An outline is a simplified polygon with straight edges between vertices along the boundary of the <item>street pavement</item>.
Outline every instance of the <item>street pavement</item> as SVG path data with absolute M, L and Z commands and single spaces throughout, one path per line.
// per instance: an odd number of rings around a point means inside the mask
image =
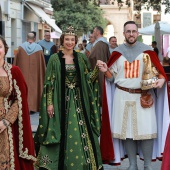
M 124 159 L 121 164 L 120 166 L 116 166 L 104 165 L 104 170 L 126 170 L 128 168 L 129 164 L 128 159 Z M 31 121 L 31 125 L 33 133 L 35 133 L 37 129 L 39 116 L 39 113 L 35 113 L 30 115 Z M 152 164 L 153 170 L 161 170 L 161 161 L 156 160 L 158 161 L 154 162 L 152 162 Z M 138 158 L 137 162 L 138 164 L 138 170 L 143 170 L 143 161 Z

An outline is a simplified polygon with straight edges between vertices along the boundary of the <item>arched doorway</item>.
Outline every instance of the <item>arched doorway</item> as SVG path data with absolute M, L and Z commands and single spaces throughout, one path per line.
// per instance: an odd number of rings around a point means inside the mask
M 104 33 L 104 37 L 108 38 L 107 39 L 108 42 L 110 37 L 115 35 L 114 27 L 113 24 L 109 21 L 106 28 Z

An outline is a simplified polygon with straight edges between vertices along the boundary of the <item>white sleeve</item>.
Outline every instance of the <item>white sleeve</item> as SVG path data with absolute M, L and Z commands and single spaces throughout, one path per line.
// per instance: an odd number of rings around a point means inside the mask
M 113 82 L 117 74 L 117 61 L 114 63 L 113 64 L 109 69 L 113 76 L 111 78 L 107 78 L 108 81 Z

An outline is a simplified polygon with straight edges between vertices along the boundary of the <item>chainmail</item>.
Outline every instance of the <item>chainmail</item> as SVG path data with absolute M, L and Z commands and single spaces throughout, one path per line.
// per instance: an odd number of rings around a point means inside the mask
M 137 56 L 147 50 L 152 50 L 153 52 L 153 49 L 149 46 L 143 43 L 137 41 L 135 45 L 133 46 L 129 46 L 125 44 L 123 44 L 114 49 L 114 51 L 116 51 L 122 54 L 127 60 L 127 61 L 131 63 L 132 62 L 135 60 Z

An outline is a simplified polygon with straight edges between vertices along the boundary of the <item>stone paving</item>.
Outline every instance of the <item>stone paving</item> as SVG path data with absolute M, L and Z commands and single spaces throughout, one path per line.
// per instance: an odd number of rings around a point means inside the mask
M 104 170 L 126 170 L 128 168 L 129 164 L 128 159 L 124 159 L 121 164 L 120 166 L 116 166 L 104 165 Z M 37 129 L 38 124 L 38 120 L 39 114 L 37 113 L 32 114 L 30 116 L 31 120 L 31 124 L 33 133 L 35 133 Z M 152 162 L 152 164 L 153 170 L 161 170 L 161 161 L 155 161 L 157 162 Z M 138 170 L 143 170 L 143 161 L 138 158 Z
M 114 166 L 115 167 L 108 165 L 104 165 L 104 170 L 126 170 L 128 168 L 129 164 L 128 159 L 125 159 L 121 164 L 121 165 L 116 167 Z M 161 170 L 161 161 L 155 161 L 157 162 L 152 162 L 152 166 L 153 170 Z M 138 160 L 138 170 L 144 170 L 143 165 L 143 161 L 138 158 L 137 162 Z

